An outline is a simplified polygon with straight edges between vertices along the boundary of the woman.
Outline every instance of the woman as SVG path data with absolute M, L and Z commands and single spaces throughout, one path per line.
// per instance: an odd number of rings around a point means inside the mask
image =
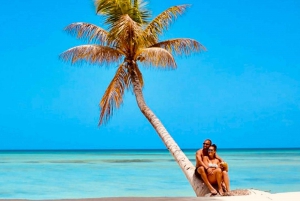
M 206 170 L 207 172 L 207 177 L 210 184 L 217 184 L 218 186 L 218 191 L 220 195 L 224 195 L 224 192 L 222 186 L 222 182 L 224 181 L 226 189 L 228 192 L 230 191 L 229 180 L 227 172 L 222 169 L 223 168 L 219 161 L 216 157 L 217 146 L 214 144 L 212 144 L 208 149 L 208 156 L 204 156 L 203 161 L 207 168 Z

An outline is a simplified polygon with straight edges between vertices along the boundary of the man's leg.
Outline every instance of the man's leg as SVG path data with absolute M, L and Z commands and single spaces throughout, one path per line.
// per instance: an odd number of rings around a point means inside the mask
M 208 180 L 206 173 L 203 166 L 201 166 L 197 168 L 197 172 L 200 174 L 203 181 L 210 191 L 211 193 L 215 195 L 216 193 L 217 195 L 217 192 L 213 187 Z

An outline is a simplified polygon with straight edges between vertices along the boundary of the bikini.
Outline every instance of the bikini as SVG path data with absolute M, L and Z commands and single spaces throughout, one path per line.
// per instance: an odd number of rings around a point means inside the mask
M 213 168 L 218 168 L 218 165 L 216 164 L 210 163 L 209 162 L 208 167 Z M 199 168 L 198 166 L 195 170 L 195 174 L 197 177 L 202 179 L 201 175 L 199 174 L 197 170 Z
M 209 162 L 208 167 L 213 168 L 218 168 L 218 165 L 216 164 L 210 163 Z

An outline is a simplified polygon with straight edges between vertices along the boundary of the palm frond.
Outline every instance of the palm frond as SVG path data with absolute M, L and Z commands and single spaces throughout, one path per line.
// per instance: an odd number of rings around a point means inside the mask
M 187 5 L 183 5 L 175 6 L 171 7 L 164 11 L 151 21 L 144 30 L 144 35 L 148 37 L 150 41 L 157 41 L 158 37 L 158 35 L 162 34 L 163 31 L 168 29 L 172 21 L 174 21 L 178 16 L 183 14 L 189 5 L 185 4 Z
M 123 99 L 124 91 L 129 87 L 131 83 L 130 76 L 125 66 L 125 64 L 121 64 L 118 69 L 113 79 L 106 90 L 101 100 L 99 105 L 100 107 L 100 115 L 99 126 L 104 123 L 106 123 L 113 114 L 115 108 L 119 108 L 122 103 L 123 103 Z
M 134 0 L 132 3 L 132 0 L 96 0 L 95 2 L 96 10 L 97 14 L 103 15 L 105 19 L 105 23 L 111 26 L 120 19 L 121 16 L 127 14 L 136 22 L 141 24 L 145 24 L 150 16 L 150 13 L 145 7 L 146 4 L 141 0 Z
M 134 0 L 133 5 L 131 9 L 131 11 L 129 15 L 134 21 L 140 24 L 147 24 L 151 16 L 151 15 L 150 11 L 146 9 L 147 3 L 146 1 L 140 0 Z
M 205 51 L 206 49 L 205 47 L 195 40 L 191 39 L 181 38 L 178 39 L 174 39 L 163 41 L 153 45 L 153 46 L 150 47 L 160 47 L 165 49 L 168 51 L 177 55 L 189 55 L 194 52 L 198 52 L 202 50 Z
M 99 63 L 97 64 L 106 65 L 110 64 L 113 62 L 119 62 L 122 57 L 122 53 L 117 50 L 110 47 L 97 45 L 80 45 L 82 46 L 77 46 L 68 50 L 64 52 L 59 56 L 65 61 L 69 61 L 73 64 L 79 62 L 85 62 L 93 64 Z
M 150 47 L 152 48 L 147 48 L 139 50 L 135 58 L 146 65 L 152 65 L 158 67 L 167 67 L 176 68 L 176 64 L 174 59 L 171 53 L 166 50 L 162 48 L 156 47 Z
M 126 13 L 127 13 L 130 8 L 130 4 L 131 4 L 130 0 L 96 0 L 95 3 L 96 10 L 97 14 L 104 15 L 107 24 L 112 24 L 119 19 L 119 17 Z
M 142 74 L 137 65 L 135 65 L 134 69 L 138 78 L 141 85 L 142 88 L 144 85 L 143 77 Z
M 88 23 L 84 23 L 80 22 L 81 23 L 73 23 L 69 25 L 65 28 L 66 31 L 72 35 L 75 35 L 77 38 L 82 39 L 87 39 L 89 42 L 94 41 L 101 45 L 104 45 L 108 43 L 107 38 L 108 32 L 105 30 L 93 24 Z
M 127 15 L 123 15 L 117 22 L 116 21 L 110 31 L 108 39 L 114 43 L 115 45 L 113 46 L 116 46 L 126 53 L 131 54 L 135 51 L 137 44 L 138 44 L 143 31 L 140 25 L 131 19 L 129 15 L 125 14 Z

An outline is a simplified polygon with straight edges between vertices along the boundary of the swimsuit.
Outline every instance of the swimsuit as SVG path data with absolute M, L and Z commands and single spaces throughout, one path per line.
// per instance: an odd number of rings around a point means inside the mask
M 218 168 L 218 165 L 217 164 L 209 163 L 208 166 L 210 168 Z M 195 174 L 198 178 L 202 178 L 200 174 L 199 174 L 197 170 L 200 166 L 201 167 L 200 165 L 198 168 L 197 166 L 195 170 Z
M 218 165 L 216 164 L 210 163 L 207 165 L 211 168 L 218 168 Z
M 195 175 L 197 178 L 202 180 L 202 178 L 200 174 L 199 174 L 197 170 L 197 169 L 201 166 L 195 168 Z

